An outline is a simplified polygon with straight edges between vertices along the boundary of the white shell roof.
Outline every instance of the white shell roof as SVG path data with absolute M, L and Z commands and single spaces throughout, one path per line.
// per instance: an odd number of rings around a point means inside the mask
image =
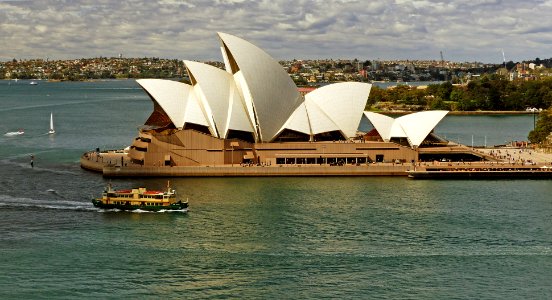
M 309 117 L 307 114 L 305 103 L 302 103 L 294 112 L 288 119 L 282 128 L 282 129 L 289 129 L 306 134 L 311 135 L 311 130 L 309 122 Z
M 356 133 L 371 88 L 371 84 L 351 82 L 328 85 L 307 94 L 303 102 L 296 86 L 280 64 L 259 48 L 244 40 L 228 34 L 219 33 L 223 55 L 227 71 L 205 64 L 191 61 L 185 61 L 193 85 L 168 80 L 152 79 L 136 80 L 162 108 L 177 128 L 183 128 L 187 122 L 207 126 L 214 137 L 226 138 L 230 130 L 253 132 L 258 141 L 271 141 L 285 128 L 312 135 L 333 131 L 340 131 L 347 137 L 353 137 Z M 397 122 L 397 130 L 405 132 Z M 385 129 L 390 134 L 393 130 Z
M 377 113 L 364 111 L 364 114 L 369 120 L 378 132 L 384 141 L 388 141 L 392 138 L 401 137 L 406 137 L 412 147 L 418 147 L 435 127 L 444 117 L 449 112 L 437 110 L 435 111 L 427 111 L 414 113 L 403 116 L 396 119 Z
M 225 55 L 228 59 L 227 68 L 233 63 L 229 61 L 233 59 L 241 72 L 255 110 L 256 122 L 259 126 L 261 135 L 260 139 L 263 141 L 269 141 L 273 139 L 292 114 L 301 103 L 301 98 L 296 86 L 292 80 L 279 63 L 258 47 L 240 38 L 224 33 L 218 33 L 222 42 L 226 47 L 231 55 Z M 235 74 L 238 70 L 233 70 Z M 248 97 L 244 95 L 246 101 Z
M 186 108 L 186 101 L 182 101 L 183 99 L 187 99 L 191 91 L 191 86 L 184 83 L 169 80 L 155 79 L 140 79 L 135 81 L 154 98 L 152 99 L 157 102 L 169 117 L 173 123 L 177 128 L 182 128 L 184 123 Z
M 227 130 L 224 136 L 226 138 L 229 130 L 237 130 L 249 132 L 254 132 L 253 125 L 246 112 L 244 100 L 239 92 L 239 90 L 235 84 L 230 85 L 229 101 L 228 122 L 226 126 Z
M 399 117 L 397 120 L 399 121 L 401 126 L 409 140 L 409 143 L 413 146 L 419 146 L 440 121 L 444 118 L 448 111 L 443 111 L 437 110 L 435 111 L 427 111 L 415 113 Z
M 313 91 L 305 96 L 304 105 L 299 106 L 280 130 L 289 129 L 308 134 L 314 135 L 325 132 L 336 131 L 341 131 L 347 138 L 352 137 L 356 134 L 369 93 L 372 85 L 364 83 L 340 83 L 328 85 Z
M 380 135 L 384 141 L 388 142 L 391 138 L 391 132 L 395 119 L 385 115 L 368 111 L 364 111 L 364 114 L 372 124 L 376 130 Z
M 323 111 L 313 99 L 307 98 L 305 102 L 311 126 L 312 134 L 314 135 L 319 134 L 324 132 L 339 131 L 340 129 L 338 125 L 333 121 L 327 113 Z
M 184 61 L 185 64 L 190 74 L 194 78 L 196 82 L 193 86 L 194 91 L 201 100 L 202 105 L 205 112 L 212 117 L 209 123 L 217 137 L 226 137 L 228 130 L 233 129 L 245 131 L 253 131 L 244 109 L 243 102 L 240 95 L 237 91 L 232 75 L 225 71 L 206 64 L 190 61 Z
M 197 124 L 205 126 L 209 126 L 211 132 L 213 132 L 212 128 L 211 128 L 201 104 L 199 99 L 193 91 L 191 91 L 186 99 L 182 99 L 185 104 L 186 102 L 186 106 L 184 118 L 184 123 L 190 123 Z
M 355 137 L 371 88 L 371 84 L 355 82 L 344 82 L 324 86 L 306 94 L 305 99 L 308 101 L 312 101 L 337 125 L 347 138 Z
M 240 95 L 246 109 L 246 112 L 250 121 L 252 127 L 256 127 L 257 122 L 256 121 L 252 98 L 245 80 L 241 71 L 239 71 L 233 75 L 235 84 L 237 91 Z M 255 137 L 258 138 L 258 133 L 254 130 Z

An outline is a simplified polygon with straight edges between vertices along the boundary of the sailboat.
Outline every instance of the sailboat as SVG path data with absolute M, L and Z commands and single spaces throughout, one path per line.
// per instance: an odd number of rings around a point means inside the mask
M 50 120 L 50 127 L 48 133 L 49 134 L 54 134 L 55 132 L 53 122 L 53 113 L 51 113 Z

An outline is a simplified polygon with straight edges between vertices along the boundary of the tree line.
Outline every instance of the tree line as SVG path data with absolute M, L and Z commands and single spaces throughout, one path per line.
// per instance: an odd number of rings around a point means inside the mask
M 386 90 L 373 85 L 366 108 L 374 110 L 385 108 L 385 105 L 398 109 L 413 110 L 441 109 L 453 111 L 520 111 L 529 108 L 546 109 L 552 107 L 552 78 L 547 78 L 536 80 L 519 80 L 509 81 L 503 76 L 495 74 L 490 74 L 474 80 L 470 80 L 466 85 L 453 85 L 449 82 L 427 86 L 425 90 L 405 85 L 400 85 Z
M 552 130 L 552 108 L 539 113 L 539 117 L 534 130 L 530 131 L 528 137 L 529 141 L 534 144 L 539 144 L 546 147 L 552 147 L 552 140 L 551 136 Z

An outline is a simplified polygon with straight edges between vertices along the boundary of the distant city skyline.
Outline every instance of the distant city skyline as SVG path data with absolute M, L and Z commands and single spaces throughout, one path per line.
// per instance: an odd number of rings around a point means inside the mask
M 322 58 L 372 60 L 440 60 L 441 50 L 445 60 L 458 62 L 473 61 L 488 63 L 501 63 L 503 49 L 506 61 L 519 61 L 552 57 L 552 0 L 460 0 L 450 1 L 428 0 L 387 0 L 370 2 L 357 0 L 263 0 L 259 1 L 239 0 L 188 1 L 182 0 L 136 1 L 112 1 L 0 0 L 0 60 L 46 58 L 53 60 L 96 57 L 153 57 L 196 60 L 222 60 L 218 45 L 217 31 L 229 33 L 251 41 L 277 59 L 318 59 Z

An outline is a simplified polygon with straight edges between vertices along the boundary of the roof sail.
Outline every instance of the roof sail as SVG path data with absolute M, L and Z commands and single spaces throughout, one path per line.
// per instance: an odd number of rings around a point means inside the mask
M 411 147 L 418 147 L 435 127 L 444 117 L 449 111 L 435 110 L 437 111 L 427 111 L 414 113 L 403 116 L 396 119 L 377 113 L 365 111 L 364 114 L 369 120 L 378 132 L 384 141 L 388 141 L 392 138 L 407 138 L 408 141 Z
M 226 52 L 224 57 L 228 60 L 227 67 L 230 67 L 232 74 L 240 73 L 244 80 L 240 83 L 247 86 L 247 88 L 241 87 L 242 91 L 246 90 L 249 92 L 253 108 L 254 120 L 259 129 L 260 141 L 268 142 L 275 138 L 277 134 L 287 120 L 301 103 L 301 98 L 295 84 L 279 63 L 258 47 L 240 38 L 224 33 L 218 33 L 223 45 L 222 49 Z M 243 95 L 244 99 L 249 99 L 248 95 Z
M 425 139 L 429 134 L 445 116 L 449 112 L 442 110 L 437 110 L 433 111 L 427 111 L 415 113 L 399 117 L 396 120 L 400 125 L 406 134 L 408 138 L 410 144 L 414 147 L 418 147 Z
M 245 131 L 252 131 L 252 127 L 246 114 L 241 97 L 237 91 L 232 75 L 224 70 L 205 64 L 191 61 L 183 61 L 195 80 L 193 89 L 198 91 L 206 111 L 210 114 L 217 132 L 217 136 L 225 138 L 229 129 Z
M 136 81 L 150 96 L 154 102 L 158 104 L 170 119 L 173 124 L 178 128 L 182 128 L 184 123 L 185 110 L 186 106 L 186 101 L 191 90 L 191 86 L 177 81 L 157 79 L 140 79 Z
M 348 138 L 354 137 L 357 131 L 362 117 L 362 113 L 366 105 L 371 88 L 371 84 L 354 82 L 344 82 L 324 86 L 309 93 L 304 97 L 309 101 L 313 101 L 339 128 L 342 133 Z

